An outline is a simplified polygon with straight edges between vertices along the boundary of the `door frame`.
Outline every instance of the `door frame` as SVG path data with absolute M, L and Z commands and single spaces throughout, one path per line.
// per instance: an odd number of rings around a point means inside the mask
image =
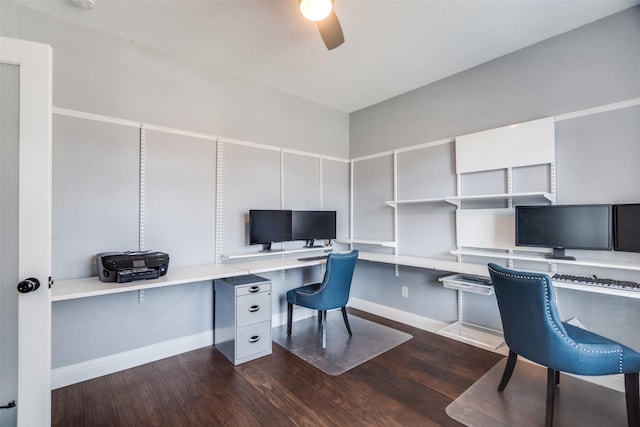
M 18 392 L 16 400 L 17 420 L 18 426 L 45 426 L 51 424 L 51 292 L 49 286 L 51 273 L 52 203 L 52 49 L 49 45 L 4 37 L 0 37 L 0 62 L 19 66 L 19 190 L 18 213 L 19 217 L 18 234 L 18 276 L 20 281 L 32 277 L 39 279 L 41 286 L 37 291 L 18 295 Z

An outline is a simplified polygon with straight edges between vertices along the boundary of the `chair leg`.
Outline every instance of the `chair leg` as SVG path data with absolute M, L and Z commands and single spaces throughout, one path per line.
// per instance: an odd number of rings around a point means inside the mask
M 322 348 L 326 348 L 327 330 L 326 332 L 327 324 L 326 318 L 327 314 L 327 311 L 322 311 Z
M 548 372 L 547 379 L 547 387 L 546 406 L 545 423 L 545 427 L 552 427 L 553 423 L 554 409 L 554 403 L 555 391 L 556 387 L 557 371 L 551 368 L 547 368 Z
M 322 310 L 318 310 L 318 324 L 322 324 L 322 315 L 323 311 Z
M 628 424 L 630 427 L 639 425 L 640 421 L 640 404 L 639 397 L 640 399 L 639 373 L 627 373 L 625 376 L 625 390 L 627 414 Z
M 292 325 L 292 317 L 293 305 L 290 303 L 288 303 L 287 308 L 287 336 L 289 336 L 291 335 Z
M 500 382 L 498 387 L 498 391 L 502 392 L 506 387 L 513 373 L 516 363 L 518 355 L 510 350 L 504 371 Z
M 345 325 L 350 336 L 352 336 L 352 332 L 350 326 L 347 315 L 346 307 L 344 305 L 341 310 L 342 310 L 343 320 L 344 318 Z

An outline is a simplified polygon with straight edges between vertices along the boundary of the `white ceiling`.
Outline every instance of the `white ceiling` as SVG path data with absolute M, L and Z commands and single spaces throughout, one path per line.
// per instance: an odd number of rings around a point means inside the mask
M 70 0 L 15 0 L 20 4 L 192 61 L 210 69 L 229 73 L 346 112 L 352 112 L 438 80 L 638 4 L 637 0 L 335 0 L 335 9 L 343 28 L 346 42 L 331 52 L 326 50 L 314 23 L 304 20 L 298 12 L 296 0 L 96 0 L 96 7 L 90 10 L 74 6 Z

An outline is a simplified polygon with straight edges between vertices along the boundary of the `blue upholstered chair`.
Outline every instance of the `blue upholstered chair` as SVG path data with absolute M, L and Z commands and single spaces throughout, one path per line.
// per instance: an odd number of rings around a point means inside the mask
M 322 282 L 300 287 L 287 292 L 287 336 L 291 335 L 293 304 L 313 309 L 318 311 L 319 321 L 322 325 L 322 347 L 326 349 L 326 310 L 341 308 L 344 320 L 348 333 L 352 335 L 351 329 L 347 318 L 346 305 L 348 301 L 353 273 L 358 256 L 358 251 L 354 250 L 345 254 L 330 253 L 327 259 L 325 275 Z
M 640 364 L 640 353 L 609 339 L 561 321 L 555 303 L 553 285 L 548 275 L 515 271 L 493 264 L 489 264 L 489 271 L 496 295 L 502 322 L 505 341 L 509 348 L 509 355 L 498 389 L 501 393 L 508 384 L 515 367 L 518 354 L 547 368 L 547 394 L 545 426 L 551 426 L 553 421 L 554 393 L 559 381 L 559 371 L 580 375 L 601 375 L 624 374 L 628 425 L 635 427 L 640 426 L 639 380 Z

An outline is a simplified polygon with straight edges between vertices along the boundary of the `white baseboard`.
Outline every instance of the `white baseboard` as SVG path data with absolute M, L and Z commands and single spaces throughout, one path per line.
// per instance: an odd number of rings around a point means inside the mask
M 397 309 L 353 297 L 349 298 L 348 306 L 382 317 L 412 326 L 433 333 L 438 333 L 440 330 L 449 325 L 449 323 L 436 320 Z
M 196 334 L 166 341 L 132 350 L 53 369 L 51 378 L 52 390 L 113 373 L 200 348 L 213 345 L 213 329 Z

